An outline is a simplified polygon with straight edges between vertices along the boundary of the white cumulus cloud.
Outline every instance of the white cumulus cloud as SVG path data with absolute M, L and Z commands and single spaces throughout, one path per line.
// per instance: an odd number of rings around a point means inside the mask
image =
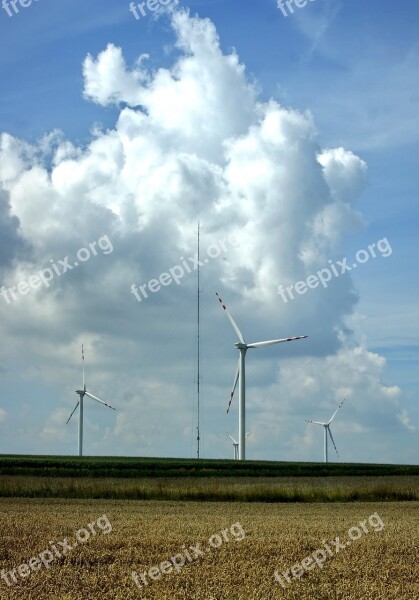
M 382 411 L 400 410 L 400 389 L 380 384 L 384 359 L 349 340 L 347 320 L 356 306 L 357 294 L 349 274 L 286 305 L 279 300 L 277 286 L 304 279 L 341 249 L 344 239 L 363 226 L 360 203 L 368 172 L 365 162 L 346 148 L 321 148 L 312 115 L 260 98 L 236 52 L 222 53 L 214 24 L 181 11 L 171 16 L 177 51 L 171 66 L 154 70 L 147 68 L 147 56 L 141 55 L 132 67 L 127 66 L 122 49 L 110 44 L 95 57 L 88 55 L 83 64 L 84 96 L 98 106 L 119 105 L 119 115 L 112 130 L 94 129 L 90 143 L 81 148 L 56 131 L 31 145 L 4 133 L 0 137 L 0 228 L 11 239 L 7 255 L 0 262 L 0 284 L 9 289 L 61 258 L 74 256 L 78 249 L 106 234 L 112 240 L 113 254 L 95 257 L 9 305 L 0 298 L 1 336 L 12 357 L 32 367 L 28 378 L 52 382 L 61 389 L 61 404 L 47 420 L 41 436 L 59 441 L 60 422 L 71 407 L 70 390 L 79 368 L 78 345 L 87 336 L 91 341 L 89 356 L 97 393 L 120 408 L 115 425 L 107 428 L 105 438 L 123 440 L 123 452 L 159 453 L 163 437 L 168 452 L 185 453 L 185 431 L 190 431 L 190 390 L 193 379 L 195 272 L 139 304 L 130 292 L 131 283 L 144 284 L 196 252 L 196 229 L 198 217 L 204 226 L 201 249 L 234 233 L 239 244 L 202 268 L 202 283 L 207 295 L 202 327 L 207 349 L 208 414 L 213 436 L 224 430 L 222 398 L 231 382 L 235 361 L 227 346 L 231 339 L 229 327 L 210 295 L 220 286 L 249 335 L 310 335 L 310 343 L 300 342 L 285 352 L 295 358 L 284 364 L 278 384 L 274 383 L 278 353 L 266 357 L 264 376 L 258 378 L 259 361 L 253 370 L 261 390 L 275 384 L 283 400 L 302 403 L 308 416 L 324 406 L 328 411 L 345 392 L 358 412 L 352 419 L 357 422 L 382 399 Z M 146 440 L 146 426 L 157 418 L 162 434 Z M 97 451 L 117 451 L 100 440 L 104 428 L 97 428 Z M 261 407 L 257 422 L 263 423 L 271 401 Z M 176 404 L 176 420 L 167 400 L 168 389 Z M 260 447 L 259 453 L 269 457 L 269 447 Z M 94 369 L 95 359 L 103 366 Z

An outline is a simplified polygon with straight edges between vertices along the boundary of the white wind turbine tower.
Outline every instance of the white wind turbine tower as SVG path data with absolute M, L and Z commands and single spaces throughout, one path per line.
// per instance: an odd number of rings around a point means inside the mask
M 79 413 L 79 424 L 78 447 L 78 452 L 79 456 L 82 456 L 83 448 L 83 400 L 85 395 L 92 399 L 113 410 L 117 410 L 97 397 L 93 395 L 86 390 L 85 378 L 84 359 L 84 349 L 82 344 L 82 354 L 83 376 L 83 389 L 76 390 L 76 392 L 79 396 L 79 399 L 75 407 L 67 420 L 66 425 L 68 423 L 78 407 L 80 406 Z
M 234 346 L 240 351 L 239 361 L 234 380 L 227 412 L 228 413 L 237 383 L 239 380 L 239 460 L 245 460 L 245 372 L 245 359 L 246 353 L 249 348 L 258 348 L 286 342 L 307 338 L 309 336 L 301 336 L 289 338 L 284 338 L 247 344 L 245 341 L 241 332 L 218 293 L 215 293 L 234 330 L 239 340 Z
M 317 424 L 323 426 L 324 430 L 324 462 L 328 464 L 328 433 L 339 458 L 339 455 L 330 429 L 330 425 L 335 417 L 337 413 L 343 404 L 345 400 L 345 398 L 339 405 L 329 421 L 326 423 L 309 420 L 306 420 L 306 422 Z
M 238 442 L 228 433 L 226 434 L 229 436 L 233 443 L 233 447 L 234 449 L 233 454 L 234 460 L 238 460 L 239 454 L 239 442 Z M 246 437 L 247 437 L 252 434 L 250 433 L 252 432 L 248 432 L 246 433 Z

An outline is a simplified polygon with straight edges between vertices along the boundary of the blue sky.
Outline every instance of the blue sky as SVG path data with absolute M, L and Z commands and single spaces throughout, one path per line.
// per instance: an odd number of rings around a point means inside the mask
M 74 453 L 76 445 L 76 421 L 62 428 L 63 415 L 71 412 L 80 370 L 80 342 L 85 342 L 87 367 L 97 394 L 118 407 L 118 418 L 93 405 L 86 413 L 86 453 L 187 456 L 194 454 L 194 275 L 139 304 L 129 293 L 130 284 L 151 279 L 193 251 L 195 221 L 203 221 L 203 247 L 238 228 L 242 251 L 216 260 L 203 272 L 203 384 L 205 456 L 227 456 L 232 452 L 225 431 L 237 432 L 237 405 L 226 421 L 225 408 L 235 367 L 234 338 L 211 295 L 218 288 L 250 335 L 273 337 L 309 333 L 310 343 L 249 358 L 248 395 L 249 457 L 306 461 L 322 458 L 320 433 L 309 429 L 303 419 L 327 417 L 345 394 L 349 397 L 335 434 L 342 460 L 419 463 L 417 264 L 419 96 L 418 6 L 414 2 L 314 0 L 285 18 L 273 0 L 179 1 L 179 9 L 190 15 L 173 30 L 170 14 L 151 15 L 137 21 L 129 11 L 129 2 L 111 0 L 38 1 L 11 17 L 0 9 L 0 132 L 2 144 L 0 283 L 7 287 L 105 234 L 113 241 L 114 252 L 90 260 L 46 289 L 21 298 L 10 306 L 0 299 L 2 327 L 0 453 Z M 392 245 L 391 257 L 378 256 L 320 291 L 315 289 L 284 306 L 273 289 L 283 281 L 294 282 L 347 255 L 352 263 L 356 252 L 385 237 Z M 304 237 L 302 231 L 314 227 L 314 204 L 326 208 L 332 193 L 334 216 L 325 239 Z M 275 165 L 272 188 L 246 175 L 253 165 L 262 165 L 269 153 L 285 157 Z M 200 63 L 214 98 L 193 88 L 180 65 L 189 56 L 195 79 L 200 79 Z M 261 144 L 257 130 L 264 117 L 274 127 L 276 113 L 284 139 Z M 324 191 L 313 162 L 316 150 L 327 154 L 329 191 Z M 177 92 L 158 77 L 159 69 L 186 86 Z M 194 28 L 202 27 L 202 40 L 184 41 L 195 15 Z M 220 55 L 216 55 L 209 28 L 198 23 L 212 23 L 219 37 Z M 126 168 L 119 171 L 115 137 L 123 145 Z M 298 253 L 308 247 L 315 256 L 303 266 Z M 342 159 L 326 151 L 338 148 L 347 152 Z M 330 364 L 341 376 L 341 382 L 331 377 Z M 149 118 L 145 125 L 135 120 L 141 112 Z M 169 397 L 177 408 L 173 424 Z M 237 56 L 237 65 L 228 64 L 227 56 Z M 294 379 L 304 383 L 290 391 Z M 137 126 L 135 145 L 129 136 Z

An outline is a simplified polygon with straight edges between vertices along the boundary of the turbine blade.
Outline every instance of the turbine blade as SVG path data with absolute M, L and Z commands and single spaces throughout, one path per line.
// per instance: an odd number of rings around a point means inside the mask
M 331 431 L 328 425 L 327 427 L 328 431 L 334 447 L 336 452 L 339 458 L 339 454 L 336 447 Z
M 83 379 L 83 388 L 84 392 L 86 390 L 85 381 L 85 373 L 84 352 L 84 348 L 82 343 L 82 361 Z
M 216 291 L 216 295 L 230 322 L 241 343 L 245 344 L 245 342 L 242 333 L 229 312 L 226 306 L 217 292 Z
M 229 433 L 228 435 L 233 442 L 233 444 L 237 444 L 238 443 Z
M 80 403 L 80 400 L 79 400 L 76 405 L 75 408 L 74 408 L 66 422 L 67 425 L 68 423 L 78 407 Z
M 233 384 L 232 390 L 230 394 L 230 399 L 228 404 L 227 413 L 228 415 L 230 408 L 237 385 L 238 380 L 240 371 L 240 357 L 239 360 L 234 379 Z
M 339 410 L 345 401 L 345 398 L 339 405 L 337 409 L 335 411 L 328 423 L 329 425 L 332 422 L 336 415 Z
M 307 338 L 309 336 L 296 336 L 298 337 L 286 338 L 278 339 L 267 341 L 257 342 L 246 345 L 250 348 L 255 348 L 267 346 L 285 342 L 288 342 Z
M 320 425 L 325 426 L 328 424 L 320 422 L 319 422 L 311 420 L 306 420 L 306 422 L 312 423 Z
M 101 400 L 97 397 L 86 391 L 85 394 L 85 395 L 98 402 L 113 410 L 117 410 L 115 408 Z

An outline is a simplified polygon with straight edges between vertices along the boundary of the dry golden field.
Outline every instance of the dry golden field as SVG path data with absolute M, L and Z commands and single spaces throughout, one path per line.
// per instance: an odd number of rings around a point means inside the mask
M 283 504 L 168 502 L 158 501 L 0 499 L 0 567 L 11 585 L 0 579 L 0 599 L 27 600 L 128 600 L 141 598 L 203 600 L 256 600 L 282 598 L 305 600 L 343 599 L 348 600 L 417 600 L 419 596 L 419 503 L 349 503 Z M 284 590 L 274 578 L 274 571 L 284 572 L 339 536 L 341 541 L 349 540 L 348 530 L 365 520 L 368 532 L 332 557 L 327 556 L 321 569 L 316 566 L 299 579 L 295 578 Z M 131 577 L 133 570 L 140 574 L 161 563 L 165 573 L 153 570 L 154 581 L 147 575 L 149 584 L 139 589 Z M 164 562 L 182 552 L 186 564 L 176 572 Z M 380 531 L 368 523 L 368 517 L 377 512 L 385 527 Z M 76 532 L 83 527 L 91 537 L 73 548 Z M 48 550 L 43 556 L 49 567 L 35 561 L 32 569 L 20 566 Z M 67 553 L 60 557 L 54 556 L 53 547 Z M 210 537 L 213 544 L 221 546 L 207 550 Z M 12 570 L 19 583 L 12 583 Z M 78 533 L 79 538 L 87 537 L 85 533 Z M 204 550 L 204 556 L 194 556 Z

